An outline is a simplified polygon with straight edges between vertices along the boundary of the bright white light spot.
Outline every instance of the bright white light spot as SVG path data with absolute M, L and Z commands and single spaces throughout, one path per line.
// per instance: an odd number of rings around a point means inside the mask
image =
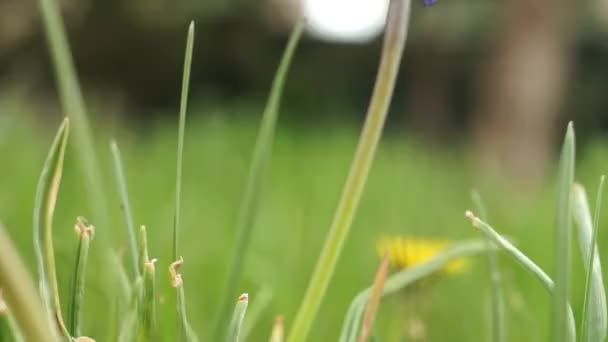
M 322 39 L 334 41 L 359 42 L 369 41 L 378 35 L 383 29 L 388 8 L 388 0 L 302 0 L 304 14 L 308 21 L 309 29 L 312 34 Z

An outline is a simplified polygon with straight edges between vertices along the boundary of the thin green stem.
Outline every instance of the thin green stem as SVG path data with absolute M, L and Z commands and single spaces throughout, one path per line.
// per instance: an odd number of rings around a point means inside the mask
M 501 342 L 505 341 L 505 331 L 504 324 L 505 320 L 504 309 L 504 299 L 502 293 L 501 276 L 495 250 L 490 248 L 487 252 L 487 262 L 490 281 L 491 293 L 491 299 L 492 305 L 491 309 L 492 313 L 492 331 L 493 341 L 497 342 Z M 487 213 L 481 197 L 477 191 L 473 191 L 471 196 L 475 207 L 482 220 L 487 220 Z M 486 238 L 487 243 L 491 245 L 492 241 Z
M 68 322 L 69 330 L 74 337 L 82 336 L 81 327 L 85 287 L 86 271 L 90 243 L 94 235 L 94 227 L 88 224 L 85 218 L 79 217 L 76 223 L 75 228 L 79 236 L 78 246 L 73 276 L 72 288 L 69 309 Z
M 247 180 L 246 189 L 240 207 L 236 229 L 236 241 L 229 268 L 227 281 L 222 302 L 215 323 L 213 340 L 220 340 L 224 337 L 226 332 L 225 328 L 240 279 L 252 232 L 266 169 L 270 159 L 276 126 L 278 120 L 280 103 L 287 74 L 303 29 L 304 23 L 299 21 L 292 32 L 274 78 L 268 100 L 264 111 L 260 128 L 254 149 Z
M 248 305 L 248 294 L 246 293 L 240 296 L 234 309 L 232 318 L 229 327 L 229 331 L 228 338 L 225 340 L 228 342 L 241 342 L 241 332 Z
M 141 267 L 142 263 L 139 259 L 138 248 L 138 244 L 134 226 L 132 212 L 131 210 L 123 164 L 120 151 L 116 141 L 112 141 L 110 145 L 113 160 L 116 183 L 120 199 L 120 206 L 122 210 L 128 244 L 128 248 L 131 261 L 131 271 L 133 279 L 135 279 L 141 275 Z
M 375 86 L 363 129 L 344 189 L 324 246 L 314 271 L 307 290 L 296 317 L 290 334 L 287 340 L 291 342 L 304 342 L 307 337 L 322 301 L 347 237 L 369 173 L 381 135 L 391 99 L 405 44 L 410 14 L 410 0 L 393 0 L 390 4 L 387 21 L 382 55 Z
M 178 256 L 178 243 L 180 219 L 181 203 L 182 171 L 184 142 L 186 118 L 188 99 L 189 85 L 191 68 L 193 51 L 194 35 L 194 30 L 195 26 L 192 20 L 188 30 L 183 73 L 180 106 L 179 127 L 178 136 L 177 159 L 176 184 L 176 197 L 173 236 L 173 260 L 177 260 Z

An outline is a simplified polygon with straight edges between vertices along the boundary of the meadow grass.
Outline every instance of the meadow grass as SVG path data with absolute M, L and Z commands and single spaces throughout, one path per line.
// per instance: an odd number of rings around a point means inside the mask
M 243 184 L 228 184 L 229 170 L 245 169 L 243 161 L 226 151 L 248 145 L 237 129 L 230 125 L 219 131 L 216 122 L 195 131 L 207 133 L 196 144 L 211 143 L 206 151 L 216 162 L 203 161 L 192 172 L 207 170 L 206 177 L 198 177 L 207 196 L 182 187 L 182 178 L 189 179 L 184 163 L 189 158 L 184 148 L 187 95 L 194 29 L 192 23 L 188 31 L 177 141 L 177 175 L 174 189 L 155 182 L 165 171 L 157 157 L 166 158 L 171 152 L 154 153 L 167 145 L 161 131 L 145 160 L 158 170 L 148 175 L 140 172 L 151 170 L 133 152 L 127 159 L 139 167 L 133 171 L 124 163 L 116 142 L 111 145 L 118 196 L 115 209 L 123 211 L 126 241 L 118 239 L 116 248 L 102 243 L 104 260 L 87 260 L 94 229 L 82 219 L 77 220 L 78 245 L 74 256 L 66 256 L 66 232 L 53 227 L 66 227 L 66 218 L 92 204 L 96 216 L 105 211 L 104 178 L 96 168 L 97 159 L 63 28 L 56 8 L 51 0 L 40 0 L 56 67 L 65 110 L 75 110 L 75 141 L 85 147 L 77 154 L 91 193 L 80 188 L 65 155 L 71 123 L 65 118 L 51 145 L 36 190 L 33 223 L 34 254 L 38 268 L 39 294 L 15 249 L 26 250 L 23 240 L 12 243 L 0 228 L 0 283 L 10 316 L 17 323 L 0 325 L 29 340 L 78 340 L 80 336 L 92 336 L 99 340 L 136 341 L 197 341 L 200 333 L 224 337 L 211 340 L 243 341 L 249 305 L 255 305 L 255 296 L 232 294 L 235 288 L 270 289 L 274 295 L 255 315 L 267 308 L 266 318 L 284 314 L 273 322 L 255 317 L 253 340 L 283 341 L 285 330 L 290 331 L 287 341 L 328 340 L 365 341 L 369 337 L 382 338 L 385 323 L 404 318 L 382 312 L 383 305 L 414 289 L 454 261 L 485 254 L 490 262 L 489 277 L 472 270 L 440 283 L 455 287 L 435 290 L 454 294 L 432 304 L 437 315 L 424 320 L 428 339 L 481 340 L 488 334 L 496 341 L 546 338 L 576 341 L 573 284 L 571 242 L 572 215 L 577 220 L 582 267 L 575 268 L 585 281 L 574 282 L 584 293 L 580 336 L 592 342 L 606 337 L 606 304 L 597 244 L 602 186 L 598 191 L 597 208 L 593 224 L 584 193 L 574 184 L 575 146 L 573 125 L 568 125 L 558 168 L 554 210 L 543 209 L 541 198 L 529 215 L 521 215 L 519 223 L 554 217 L 554 229 L 539 229 L 523 234 L 519 248 L 469 211 L 466 215 L 485 238 L 473 240 L 461 239 L 466 233 L 453 234 L 454 242 L 428 259 L 389 275 L 386 256 L 372 287 L 367 290 L 376 261 L 360 250 L 371 250 L 381 231 L 413 231 L 426 236 L 446 234 L 448 228 L 431 229 L 441 221 L 439 213 L 447 214 L 440 227 L 456 226 L 454 199 L 466 191 L 466 182 L 456 186 L 453 181 L 467 179 L 461 165 L 448 172 L 437 171 L 433 160 L 425 160 L 424 153 L 393 142 L 384 153 L 377 151 L 402 54 L 410 15 L 408 0 L 392 0 L 378 76 L 364 126 L 329 232 L 321 225 L 332 213 L 332 198 L 337 198 L 354 135 L 332 136 L 335 145 L 312 135 L 304 145 L 282 136 L 276 128 L 281 88 L 302 26 L 297 26 L 285 52 L 265 111 L 236 221 L 237 231 L 222 230 L 234 215 L 234 203 Z M 536 306 L 533 285 L 527 277 L 511 275 L 511 283 L 501 276 L 507 268 L 496 261 L 495 250 L 505 251 L 540 283 L 550 295 L 543 306 Z M 554 238 L 552 279 L 534 259 L 551 259 L 521 252 L 531 245 L 542 252 L 530 237 Z M 483 320 L 482 303 L 471 305 L 471 298 L 479 299 L 475 289 L 482 289 L 490 279 L 492 320 Z M 18 208 L 29 205 L 27 200 L 6 210 L 7 199 L 0 197 L 0 215 L 7 215 L 9 225 L 21 226 L 24 221 Z M 193 290 L 186 301 L 185 281 L 178 269 L 183 265 L 182 252 L 199 273 L 187 280 Z M 522 310 L 533 323 L 509 318 L 511 328 L 526 323 L 526 335 L 502 326 L 504 310 L 520 315 Z M 0 148 L 14 158 L 44 143 L 30 140 L 17 152 L 9 147 L 20 143 L 19 136 L 10 136 L 11 145 Z M 139 209 L 156 228 L 135 233 L 133 218 Z M 270 162 L 270 149 L 275 139 L 294 145 Z M 101 218 L 106 242 L 112 242 L 114 215 Z M 127 194 L 128 175 L 137 180 L 131 191 L 148 206 L 132 205 Z M 27 177 L 17 158 L 5 171 L 8 177 Z M 463 329 L 463 321 L 441 315 L 466 311 L 471 330 Z M 171 279 L 157 282 L 157 260 L 168 268 Z M 430 203 L 452 203 L 448 208 L 418 211 L 425 199 Z M 265 175 L 279 172 L 279 187 L 261 185 Z M 108 304 L 108 298 L 118 304 L 109 318 L 96 308 Z M 512 295 L 509 308 L 496 307 L 504 291 Z M 124 253 L 130 254 L 131 278 L 125 274 L 122 266 Z M 67 325 L 61 310 L 66 301 L 70 302 Z M 231 300 L 233 315 L 229 323 L 223 318 Z M 175 192 L 175 207 L 166 204 L 167 193 Z M 377 160 L 376 181 L 370 172 L 373 161 Z M 227 164 L 214 175 L 209 166 Z M 65 172 L 71 184 L 60 186 Z M 231 254 L 232 261 L 228 266 L 221 261 Z M 331 168 L 319 173 L 327 159 Z M 312 261 L 320 254 L 311 277 Z M 10 194 L 24 191 L 12 185 Z M 63 288 L 69 288 L 68 296 L 60 296 Z M 65 216 L 55 219 L 55 208 Z M 28 235 L 17 229 L 16 238 Z M 317 244 L 327 235 L 322 250 Z M 284 170 L 292 164 L 299 171 Z M 219 293 L 229 300 L 215 300 Z M 420 194 L 401 202 L 416 191 Z M 367 182 L 371 188 L 362 196 Z M 159 260 L 149 258 L 152 250 Z M 227 275 L 228 283 L 217 281 Z M 107 270 L 87 274 L 86 270 Z M 494 279 L 500 271 L 500 285 Z M 458 166 L 463 159 L 450 161 Z M 404 215 L 408 202 L 412 209 Z M 443 182 L 433 175 L 443 175 Z M 502 204 L 513 204 L 508 198 Z

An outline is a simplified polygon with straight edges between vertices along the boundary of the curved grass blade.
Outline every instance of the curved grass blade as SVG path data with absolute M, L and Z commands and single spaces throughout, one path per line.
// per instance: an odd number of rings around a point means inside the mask
M 172 286 L 177 290 L 177 302 L 178 324 L 178 337 L 177 341 L 182 342 L 195 342 L 199 341 L 198 337 L 188 322 L 186 309 L 184 288 L 183 287 L 183 280 L 181 274 L 178 273 L 178 269 L 182 266 L 184 262 L 182 258 L 181 258 L 170 265 L 169 270 L 171 276 Z
M 248 294 L 244 292 L 239 298 L 235 307 L 229 328 L 227 342 L 241 342 L 241 332 L 248 305 Z
M 283 342 L 284 334 L 284 326 L 283 320 L 284 322 L 283 316 L 280 316 L 280 315 L 276 317 L 274 322 L 270 339 L 270 342 Z
M 58 340 L 55 328 L 48 319 L 47 311 L 41 301 L 33 281 L 27 271 L 27 269 L 1 223 L 0 224 L 0 286 L 3 290 L 3 297 L 7 304 L 25 340 L 30 341 L 42 341 L 57 342 Z
M 56 273 L 53 240 L 53 217 L 62 174 L 63 164 L 69 130 L 69 121 L 66 117 L 61 125 L 54 139 L 45 162 L 37 185 L 33 217 L 33 227 L 34 247 L 37 263 L 43 300 L 47 308 L 47 312 L 55 320 L 61 333 L 66 337 L 70 336 L 63 319 Z
M 358 338 L 358 342 L 366 342 L 371 334 L 373 325 L 377 312 L 379 306 L 383 288 L 388 274 L 389 259 L 388 258 L 388 252 L 386 252 L 382 260 L 371 289 L 370 297 L 366 306 L 363 320 L 363 324 Z
M 381 135 L 391 99 L 405 44 L 410 14 L 410 0 L 391 0 L 389 8 L 381 60 L 373 93 L 363 129 L 350 171 L 322 251 L 314 270 L 303 300 L 296 316 L 288 338 L 288 342 L 304 342 L 307 337 L 322 301 L 338 260 L 362 195 Z
M 276 126 L 278 119 L 280 102 L 288 71 L 303 30 L 304 23 L 300 21 L 293 29 L 273 81 L 269 97 L 267 101 L 253 153 L 253 157 L 249 169 L 245 192 L 241 202 L 236 229 L 236 242 L 231 259 L 224 294 L 214 328 L 213 340 L 220 340 L 226 335 L 225 326 L 241 276 L 245 257 L 247 253 L 252 232 L 266 169 L 270 159 Z
M 176 182 L 176 197 L 174 223 L 173 236 L 173 260 L 178 260 L 178 243 L 180 219 L 181 201 L 181 194 L 183 154 L 185 130 L 189 85 L 193 51 L 194 35 L 194 30 L 195 26 L 193 20 L 189 26 L 187 37 L 182 84 L 180 106 L 179 128 L 178 133 L 177 161 Z
M 492 305 L 491 309 L 492 315 L 492 331 L 493 341 L 497 342 L 501 342 L 505 341 L 505 329 L 504 300 L 502 292 L 501 277 L 495 250 L 493 249 L 488 249 L 487 253 L 488 269 L 491 287 L 491 299 Z M 487 213 L 481 197 L 477 191 L 473 191 L 471 195 L 476 211 L 478 212 L 482 220 L 487 220 Z M 492 242 L 488 239 L 485 239 L 490 243 Z
M 68 308 L 68 322 L 69 330 L 73 336 L 82 336 L 81 328 L 82 312 L 85 288 L 86 270 L 88 258 L 88 254 L 90 243 L 94 236 L 94 226 L 89 225 L 85 218 L 78 217 L 76 222 L 75 229 L 79 237 L 79 242 L 76 256 L 76 260 L 74 270 L 70 304 Z
M 114 167 L 114 171 L 118 193 L 120 198 L 120 204 L 123 214 L 123 218 L 125 222 L 125 228 L 127 237 L 129 254 L 131 262 L 131 269 L 132 279 L 135 279 L 141 275 L 140 266 L 144 263 L 139 259 L 138 252 L 138 244 L 134 226 L 132 213 L 129 200 L 125 174 L 120 151 L 116 141 L 112 141 L 110 146 Z
M 571 341 L 568 336 L 568 304 L 570 287 L 571 247 L 572 196 L 572 189 L 574 181 L 575 141 L 573 123 L 569 122 L 565 136 L 560 159 L 557 188 L 555 232 L 555 290 L 553 296 L 553 307 L 552 326 L 553 330 L 552 341 L 559 342 Z
M 77 151 L 81 170 L 85 180 L 87 190 L 86 192 L 89 208 L 93 214 L 93 220 L 101 227 L 108 227 L 107 199 L 99 172 L 99 163 L 96 156 L 93 138 L 89 125 L 83 98 L 76 74 L 61 15 L 56 2 L 52 0 L 38 0 L 48 44 L 54 67 L 61 102 L 63 110 L 71 119 L 74 127 L 75 147 Z
M 481 232 L 494 243 L 499 247 L 506 251 L 509 255 L 527 271 L 537 279 L 550 295 L 555 295 L 555 285 L 552 279 L 537 265 L 523 253 L 498 233 L 488 224 L 477 217 L 472 212 L 468 211 L 464 214 L 471 222 L 473 226 Z M 566 338 L 570 341 L 576 341 L 576 330 L 574 317 L 571 306 L 567 305 L 566 315 L 567 321 L 565 322 L 566 328 Z
M 493 247 L 488 245 L 484 240 L 477 239 L 473 240 L 465 241 L 455 243 L 444 251 L 438 254 L 426 262 L 401 271 L 388 277 L 382 290 L 382 297 L 393 294 L 422 279 L 438 271 L 447 264 L 456 259 L 467 257 L 483 253 Z M 356 340 L 362 316 L 366 305 L 370 298 L 372 289 L 368 288 L 358 294 L 353 300 L 346 314 L 339 341 L 344 342 Z
M 581 341 L 603 341 L 606 339 L 607 319 L 608 316 L 606 304 L 606 297 L 599 255 L 595 253 L 597 249 L 597 239 L 599 219 L 599 212 L 601 207 L 604 178 L 602 175 L 598 189 L 594 219 L 593 224 L 591 220 L 591 215 L 585 190 L 581 185 L 575 183 L 573 197 L 574 200 L 573 211 L 574 220 L 578 229 L 578 238 L 580 250 L 587 274 L 585 285 L 585 294 L 582 313 L 581 326 Z

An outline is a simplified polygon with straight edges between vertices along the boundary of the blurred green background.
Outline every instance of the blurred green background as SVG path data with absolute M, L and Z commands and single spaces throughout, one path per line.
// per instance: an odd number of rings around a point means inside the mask
M 123 149 L 135 222 L 148 226 L 151 257 L 158 257 L 162 333 L 170 337 L 174 328 L 172 296 L 168 281 L 174 201 L 178 103 L 186 26 L 192 18 L 197 24 L 185 150 L 181 251 L 186 262 L 183 271 L 190 321 L 203 338 L 210 331 L 220 299 L 234 242 L 237 215 L 264 100 L 291 26 L 302 15 L 309 17 L 308 33 L 299 48 L 288 78 L 272 159 L 240 291 L 250 293 L 250 310 L 254 310 L 258 293 L 273 294 L 249 340 L 266 341 L 275 314 L 284 314 L 288 329 L 302 297 L 333 215 L 355 147 L 373 82 L 379 53 L 381 26 L 370 21 L 382 1 L 367 0 L 347 5 L 338 0 L 240 1 L 65 1 L 61 2 L 76 63 L 89 109 L 110 202 L 112 227 L 97 227 L 86 295 L 85 333 L 100 340 L 110 323 L 111 300 L 102 295 L 101 269 L 111 264 L 102 258 L 101 246 L 106 243 L 123 252 L 127 244 L 109 158 L 109 141 L 114 136 Z M 608 80 L 608 7 L 604 1 L 479 1 L 441 1 L 429 9 L 415 2 L 403 66 L 386 130 L 363 200 L 310 340 L 331 341 L 337 338 L 345 311 L 354 295 L 372 281 L 378 262 L 374 246 L 378 237 L 388 234 L 458 240 L 478 236 L 463 217 L 473 188 L 479 190 L 486 201 L 491 223 L 552 274 L 555 158 L 568 120 L 574 120 L 577 133 L 577 179 L 587 186 L 592 199 L 599 177 L 607 168 L 608 101 L 604 91 Z M 0 5 L 0 216 L 33 271 L 31 221 L 35 185 L 53 135 L 62 117 L 36 2 L 4 0 Z M 383 303 L 379 326 L 380 337 L 387 337 L 393 329 L 405 329 L 412 318 L 422 320 L 427 341 L 480 341 L 489 340 L 489 292 L 485 261 L 479 257 L 465 273 L 428 284 L 404 298 L 390 298 Z M 541 286 L 508 258 L 501 258 L 508 315 L 510 341 L 547 341 L 550 301 Z M 77 215 L 89 216 L 84 183 L 78 171 L 75 150 L 70 150 L 58 202 L 55 240 L 62 294 L 65 301 L 77 242 L 72 225 Z M 573 262 L 573 307 L 579 317 L 584 278 L 578 253 Z M 600 226 L 600 256 L 608 264 L 603 248 L 608 235 Z M 400 306 L 408 314 L 396 316 Z

